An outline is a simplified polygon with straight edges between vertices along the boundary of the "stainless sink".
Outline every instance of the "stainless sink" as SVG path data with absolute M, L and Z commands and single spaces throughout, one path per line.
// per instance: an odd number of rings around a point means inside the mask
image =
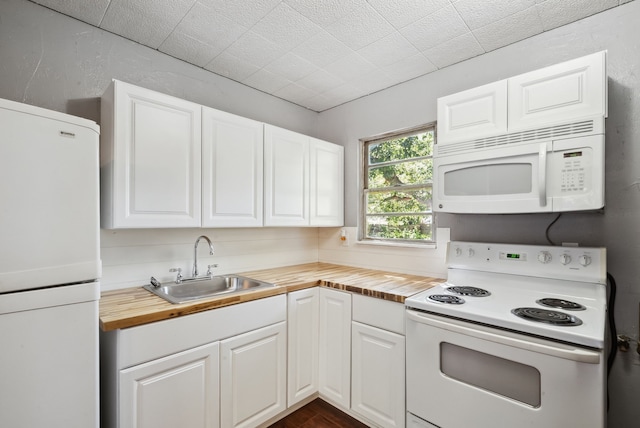
M 172 303 L 176 304 L 201 299 L 237 293 L 245 291 L 276 287 L 275 284 L 268 283 L 236 275 L 224 275 L 222 276 L 214 276 L 210 278 L 198 279 L 187 279 L 180 283 L 171 282 L 169 283 L 162 283 L 159 287 L 149 284 L 142 287 Z

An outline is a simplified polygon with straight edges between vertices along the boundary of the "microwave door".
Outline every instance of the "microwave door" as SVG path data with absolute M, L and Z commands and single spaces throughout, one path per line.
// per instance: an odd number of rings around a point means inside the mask
M 548 160 L 552 145 L 551 141 L 503 148 L 484 150 L 434 158 L 434 165 L 436 182 L 434 192 L 434 211 L 457 213 L 527 213 L 552 211 L 551 197 L 547 193 L 547 176 Z

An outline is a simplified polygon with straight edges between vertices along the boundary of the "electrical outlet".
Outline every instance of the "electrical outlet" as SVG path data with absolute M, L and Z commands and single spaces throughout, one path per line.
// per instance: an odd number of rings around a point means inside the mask
M 349 245 L 349 236 L 347 230 L 343 228 L 342 230 L 341 228 L 340 237 L 341 245 L 344 247 L 348 247 Z

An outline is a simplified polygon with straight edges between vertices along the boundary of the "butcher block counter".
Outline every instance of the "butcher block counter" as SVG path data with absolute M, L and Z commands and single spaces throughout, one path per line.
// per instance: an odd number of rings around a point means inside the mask
M 100 327 L 104 331 L 131 327 L 258 299 L 316 286 L 328 287 L 401 303 L 408 297 L 444 281 L 443 279 L 396 273 L 324 263 L 311 263 L 298 265 L 239 273 L 240 275 L 275 284 L 278 287 L 204 299 L 181 304 L 172 304 L 140 287 L 109 291 L 102 294 L 100 302 Z

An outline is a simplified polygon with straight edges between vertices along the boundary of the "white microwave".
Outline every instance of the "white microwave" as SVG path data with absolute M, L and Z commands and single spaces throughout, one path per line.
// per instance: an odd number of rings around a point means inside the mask
M 501 213 L 529 213 L 595 210 L 604 207 L 604 116 L 581 121 L 452 144 L 436 145 L 434 151 L 433 207 L 435 212 L 496 214 Z

